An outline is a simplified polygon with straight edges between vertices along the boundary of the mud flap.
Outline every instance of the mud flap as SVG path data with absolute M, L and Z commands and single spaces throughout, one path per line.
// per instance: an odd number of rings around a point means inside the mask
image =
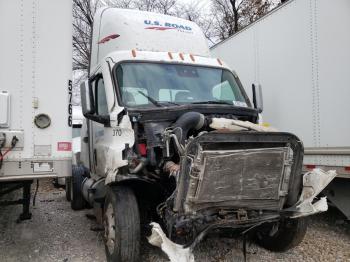
M 294 212 L 291 218 L 295 218 L 307 216 L 323 212 L 328 210 L 327 198 L 323 197 L 319 200 L 314 203 L 312 203 L 315 198 L 335 177 L 338 174 L 333 170 L 326 172 L 320 169 L 314 169 L 314 170 L 305 174 L 303 178 L 303 189 L 299 200 L 296 205 L 283 211 L 292 211 Z
M 148 242 L 153 245 L 161 248 L 166 255 L 167 255 L 170 260 L 170 262 L 195 262 L 193 253 L 192 252 L 191 248 L 184 248 L 184 247 L 173 242 L 169 239 L 167 238 L 160 225 L 154 222 L 150 224 L 152 227 L 152 232 L 151 236 L 148 237 Z

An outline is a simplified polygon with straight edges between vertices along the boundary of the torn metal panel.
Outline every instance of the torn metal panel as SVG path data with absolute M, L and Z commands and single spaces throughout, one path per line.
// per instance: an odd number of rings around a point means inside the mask
M 161 227 L 158 223 L 153 222 L 153 223 L 149 224 L 152 226 L 152 232 L 151 236 L 148 237 L 148 242 L 153 245 L 161 248 L 166 255 L 167 255 L 170 260 L 170 262 L 194 262 L 194 256 L 192 252 L 191 248 L 185 248 L 182 246 L 173 242 L 169 239 L 166 236 Z
M 301 217 L 311 215 L 318 213 L 323 212 L 328 210 L 327 200 L 326 197 L 322 197 L 321 199 L 314 203 L 312 203 L 316 196 L 336 177 L 337 173 L 333 170 L 326 172 L 320 169 L 314 169 L 314 170 L 305 174 L 303 178 L 303 188 L 301 196 L 295 207 L 294 207 L 286 211 L 295 211 L 295 214 L 290 217 L 294 218 Z

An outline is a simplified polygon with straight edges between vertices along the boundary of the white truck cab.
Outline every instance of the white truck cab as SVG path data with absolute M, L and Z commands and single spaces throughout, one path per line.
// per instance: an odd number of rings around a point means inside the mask
M 258 116 L 262 109 L 260 90 L 254 90 L 253 106 L 247 96 L 236 74 L 221 60 L 210 57 L 206 39 L 197 25 L 189 21 L 169 16 L 146 12 L 109 8 L 97 11 L 94 24 L 89 78 L 81 87 L 83 113 L 86 119 L 82 129 L 81 165 L 74 167 L 72 175 L 72 209 L 81 209 L 87 204 L 95 208 L 97 220 L 104 224 L 107 261 L 138 261 L 141 226 L 155 220 L 160 223 L 168 238 L 175 242 L 193 248 L 210 230 L 229 227 L 241 232 L 253 231 L 257 242 L 266 248 L 277 251 L 286 250 L 301 242 L 306 230 L 306 221 L 301 217 L 323 211 L 328 207 L 324 199 L 313 206 L 312 201 L 321 186 L 317 179 L 322 179 L 322 186 L 332 180 L 332 173 L 310 172 L 303 177 L 301 173 L 303 153 L 303 143 L 295 136 L 258 125 Z M 303 185 L 313 189 L 312 193 L 303 191 Z
M 129 116 L 125 112 L 126 107 L 139 108 L 143 106 L 153 109 L 159 107 L 147 98 L 149 90 L 141 86 L 157 86 L 159 102 L 168 105 L 179 101 L 175 98 L 190 92 L 185 87 L 191 83 L 184 83 L 184 88 L 172 89 L 167 88 L 166 81 L 181 81 L 181 79 L 159 78 L 165 72 L 183 74 L 188 74 L 187 78 L 196 73 L 192 69 L 203 68 L 203 75 L 212 68 L 216 72 L 231 71 L 221 60 L 210 57 L 209 49 L 204 35 L 199 27 L 195 23 L 175 17 L 147 12 L 110 8 L 103 8 L 96 13 L 93 31 L 89 84 L 91 89 L 95 96 L 95 121 L 89 122 L 95 136 L 90 136 L 91 152 L 97 160 L 92 163 L 84 163 L 96 174 L 106 176 L 108 182 L 114 182 L 117 172 L 116 168 L 127 165 L 127 160 L 123 158 L 122 153 L 127 143 L 130 148 L 134 146 L 134 134 Z M 249 101 L 242 90 L 241 99 L 232 102 L 244 107 L 248 107 Z M 188 97 L 189 101 L 184 102 L 200 102 L 199 97 Z M 104 145 L 109 145 L 113 153 L 105 151 Z M 142 78 L 142 74 L 150 74 L 154 74 L 146 79 Z M 141 75 L 139 79 L 131 79 L 134 74 Z M 120 84 L 122 76 L 126 80 Z M 122 84 L 123 88 L 115 88 Z M 220 85 L 217 90 L 219 96 Z M 141 81 L 148 81 L 146 84 Z M 159 87 L 164 84 L 164 88 Z

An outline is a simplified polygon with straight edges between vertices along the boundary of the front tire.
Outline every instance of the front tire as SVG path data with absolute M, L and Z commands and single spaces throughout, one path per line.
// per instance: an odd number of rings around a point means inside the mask
M 107 261 L 114 262 L 135 262 L 139 260 L 140 246 L 140 220 L 138 204 L 135 196 L 133 192 L 130 188 L 123 186 L 118 186 L 114 187 L 109 187 L 107 193 L 105 201 L 104 210 L 105 245 L 106 255 Z
M 267 232 L 257 232 L 256 236 L 256 240 L 257 244 L 268 250 L 278 252 L 284 252 L 300 244 L 304 238 L 307 230 L 307 218 L 299 218 L 295 219 L 286 219 L 279 222 L 279 227 L 276 233 L 271 236 L 270 234 L 271 230 Z

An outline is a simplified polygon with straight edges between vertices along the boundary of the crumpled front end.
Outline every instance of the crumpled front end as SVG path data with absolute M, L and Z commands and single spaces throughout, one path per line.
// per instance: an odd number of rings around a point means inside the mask
M 249 230 L 265 223 L 276 222 L 283 218 L 294 218 L 308 215 L 325 210 L 325 199 L 315 206 L 312 202 L 316 195 L 332 180 L 334 176 L 327 174 L 322 181 L 315 180 L 314 173 L 302 175 L 303 143 L 295 136 L 290 133 L 245 131 L 229 132 L 221 130 L 202 134 L 189 140 L 184 149 L 180 161 L 180 168 L 177 173 L 177 189 L 167 202 L 166 207 L 162 210 L 168 230 L 168 235 L 179 243 L 195 245 L 208 231 L 217 228 L 229 228 L 243 230 Z M 311 184 L 306 181 L 312 180 Z
M 289 205 L 295 204 L 301 191 L 302 179 L 301 170 L 303 151 L 302 143 L 293 135 L 285 133 L 266 133 L 250 132 L 241 133 L 237 132 L 231 133 L 212 132 L 205 134 L 194 139 L 189 143 L 181 162 L 181 168 L 179 180 L 179 189 L 175 201 L 174 210 L 184 214 L 193 214 L 208 209 L 224 210 L 226 209 L 257 210 L 261 213 L 265 211 L 278 211 Z
M 252 229 L 256 229 L 260 226 L 276 222 L 276 226 L 281 219 L 295 219 L 327 210 L 326 197 L 314 202 L 315 197 L 323 190 L 336 175 L 334 171 L 325 172 L 316 169 L 303 175 L 301 171 L 303 154 L 303 144 L 293 135 L 287 133 L 235 132 L 210 132 L 191 139 L 185 148 L 180 163 L 180 170 L 176 169 L 175 164 L 168 167 L 177 178 L 177 190 L 168 203 L 168 208 L 163 209 L 169 237 L 177 243 L 168 239 L 162 231 L 160 226 L 153 223 L 152 236 L 148 239 L 151 244 L 161 247 L 171 261 L 194 261 L 192 250 L 199 241 L 211 230 L 217 228 L 228 228 L 235 229 L 244 234 Z M 271 233 L 276 232 L 278 226 L 272 229 Z

